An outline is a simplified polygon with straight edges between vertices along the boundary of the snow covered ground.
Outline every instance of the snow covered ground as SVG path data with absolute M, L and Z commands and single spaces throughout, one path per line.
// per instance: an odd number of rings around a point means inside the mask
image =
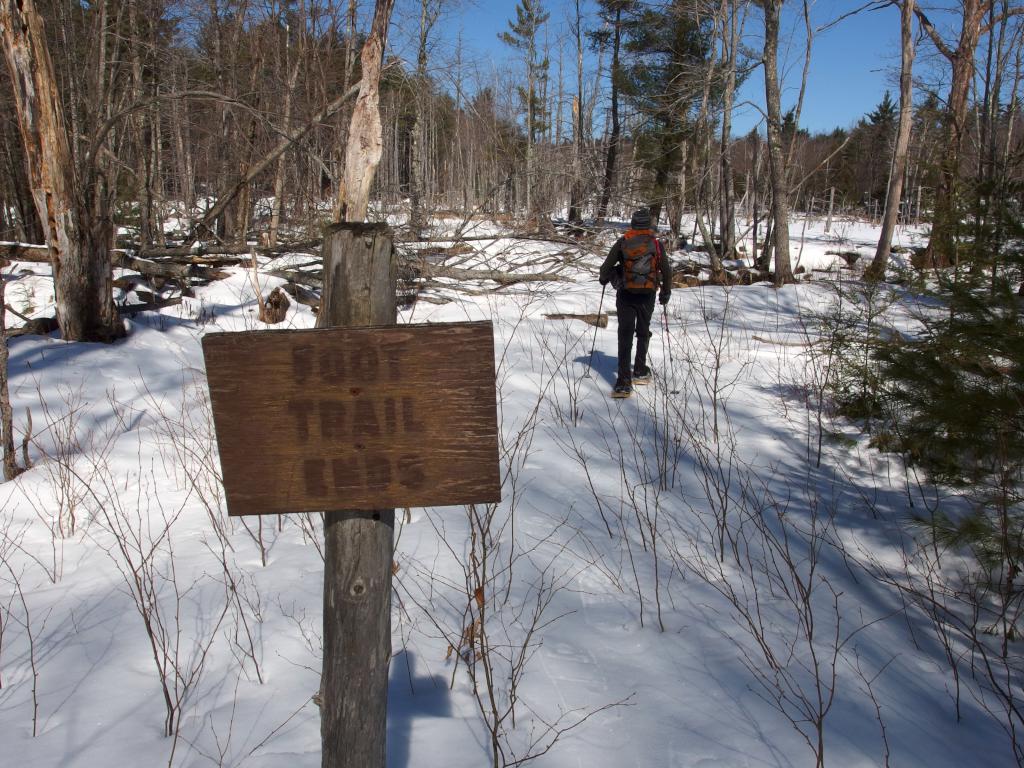
M 604 329 L 544 315 L 598 311 L 597 254 L 567 254 L 564 243 L 512 242 L 496 231 L 458 266 L 533 271 L 561 260 L 567 282 L 452 286 L 402 312 L 400 322 L 490 320 L 494 323 L 504 499 L 497 507 L 416 509 L 398 515 L 388 736 L 389 767 L 489 766 L 496 742 L 507 764 L 537 753 L 536 766 L 813 766 L 817 749 L 829 766 L 993 766 L 1014 764 L 1011 742 L 983 691 L 962 679 L 960 695 L 933 627 L 877 574 L 901 570 L 910 495 L 902 462 L 869 449 L 855 428 L 824 416 L 821 464 L 817 460 L 822 356 L 814 355 L 815 319 L 837 295 L 825 276 L 777 291 L 767 286 L 677 289 L 650 345 L 655 382 L 622 402 L 607 398 L 615 372 L 615 319 Z M 135 316 L 126 339 L 108 347 L 25 335 L 10 342 L 11 392 L 19 436 L 31 412 L 30 471 L 0 487 L 0 763 L 10 766 L 320 766 L 319 685 L 322 560 L 318 517 L 226 518 L 199 342 L 206 332 L 258 329 L 253 281 L 239 271 L 170 309 Z M 825 251 L 854 250 L 870 258 L 878 232 L 865 224 L 837 222 L 828 236 L 816 221 L 793 226 L 793 263 L 823 270 L 843 260 Z M 45 276 L 10 281 L 7 300 L 22 314 L 44 313 L 53 297 Z M 314 315 L 294 303 L 285 326 L 312 327 Z M 470 630 L 481 605 L 475 587 L 484 586 L 485 622 Z M 487 563 L 489 579 L 478 585 L 472 564 Z M 491 692 L 481 670 L 489 662 L 494 672 Z M 264 276 L 264 293 L 282 281 Z M 905 246 L 918 236 L 900 231 Z

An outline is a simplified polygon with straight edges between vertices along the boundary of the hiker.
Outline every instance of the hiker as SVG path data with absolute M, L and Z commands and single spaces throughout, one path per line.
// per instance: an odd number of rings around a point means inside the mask
M 605 287 L 610 281 L 616 289 L 616 307 L 618 315 L 618 369 L 612 397 L 629 397 L 633 384 L 649 384 L 651 372 L 647 365 L 647 355 L 656 292 L 662 305 L 668 304 L 671 292 L 671 265 L 665 254 L 663 244 L 655 237 L 649 209 L 642 208 L 632 214 L 629 230 L 615 242 L 600 269 L 600 284 Z M 637 340 L 636 356 L 631 369 L 632 347 L 634 332 Z

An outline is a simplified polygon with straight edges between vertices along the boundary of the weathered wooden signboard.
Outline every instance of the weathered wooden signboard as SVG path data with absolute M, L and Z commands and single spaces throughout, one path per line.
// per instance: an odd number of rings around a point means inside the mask
M 208 334 L 202 339 L 229 514 L 237 515 L 497 502 L 500 498 L 493 333 L 490 322 Z

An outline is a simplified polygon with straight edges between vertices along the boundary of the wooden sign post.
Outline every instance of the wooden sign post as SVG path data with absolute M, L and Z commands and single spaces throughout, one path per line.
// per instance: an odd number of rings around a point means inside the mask
M 396 326 L 396 272 L 390 231 L 386 226 L 346 223 L 329 227 L 324 240 L 325 286 L 317 330 L 210 334 L 203 341 L 229 514 L 263 514 L 325 510 L 324 652 L 321 685 L 322 768 L 385 768 L 387 675 L 390 658 L 390 607 L 393 548 L 394 507 L 496 502 L 500 499 L 493 338 L 490 322 Z

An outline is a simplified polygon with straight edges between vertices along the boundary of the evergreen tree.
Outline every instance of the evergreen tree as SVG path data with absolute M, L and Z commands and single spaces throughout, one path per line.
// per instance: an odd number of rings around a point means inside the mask
M 867 118 L 871 124 L 882 131 L 887 132 L 894 130 L 898 116 L 898 107 L 892 100 L 890 92 L 886 89 L 882 100 L 875 109 L 868 113 Z
M 622 81 L 621 51 L 624 14 L 628 13 L 635 4 L 635 0 L 598 0 L 598 17 L 603 24 L 602 28 L 588 33 L 592 43 L 598 50 L 611 49 L 610 76 L 610 127 L 607 144 L 604 170 L 597 211 L 597 220 L 602 221 L 606 216 L 610 199 L 612 185 L 615 177 L 622 132 L 620 116 L 620 85 Z
M 879 353 L 883 397 L 890 409 L 889 429 L 897 448 L 933 482 L 960 489 L 971 505 L 971 514 L 951 514 L 942 509 L 922 522 L 937 542 L 970 550 L 979 565 L 978 582 L 997 597 L 999 608 L 993 626 L 1009 639 L 1017 633 L 1013 620 L 1020 595 L 1018 580 L 1024 557 L 1024 316 L 1017 290 L 1024 261 L 1024 229 L 1018 217 L 1008 216 L 1001 224 L 1000 258 L 991 260 L 987 269 L 978 269 L 978 263 L 944 276 L 937 297 L 945 308 L 923 318 L 923 332 L 913 340 L 884 346 Z
M 849 169 L 852 180 L 854 197 L 862 202 L 866 215 L 873 215 L 876 209 L 881 207 L 885 199 L 892 153 L 892 144 L 895 137 L 899 110 L 887 90 L 878 105 L 859 120 L 853 131 L 850 148 L 845 155 L 850 158 L 851 165 Z
M 532 192 L 534 184 L 534 147 L 540 134 L 545 130 L 546 121 L 545 104 L 540 95 L 544 91 L 543 84 L 547 77 L 549 62 L 546 57 L 540 57 L 538 51 L 538 34 L 550 16 L 543 10 L 540 0 L 520 0 L 515 9 L 517 18 L 509 23 L 509 30 L 499 34 L 499 40 L 522 53 L 525 61 L 526 75 L 526 85 L 517 87 L 520 99 L 526 114 L 526 192 L 528 213 L 534 213 L 535 203 Z
M 710 20 L 698 20 L 692 13 L 692 5 L 678 0 L 666 4 L 634 3 L 623 23 L 625 61 L 621 68 L 621 90 L 628 103 L 636 110 L 641 122 L 635 134 L 638 160 L 652 173 L 651 185 L 639 192 L 651 204 L 652 216 L 657 217 L 669 194 L 678 194 L 677 184 L 672 183 L 681 166 L 683 141 L 692 128 L 694 113 L 700 100 L 703 74 L 711 48 Z

